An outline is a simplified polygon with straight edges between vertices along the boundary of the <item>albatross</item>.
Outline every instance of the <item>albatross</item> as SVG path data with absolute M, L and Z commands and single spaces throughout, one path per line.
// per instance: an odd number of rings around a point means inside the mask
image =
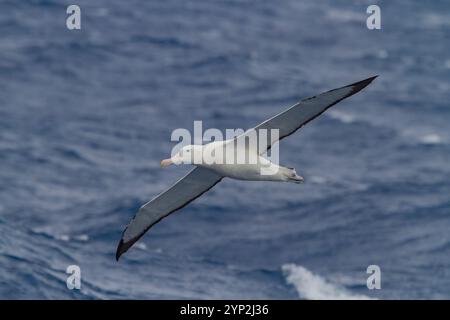
M 290 135 L 337 103 L 355 94 L 371 83 L 378 76 L 374 76 L 361 81 L 325 92 L 315 96 L 302 100 L 284 111 L 263 122 L 255 127 L 232 139 L 221 141 L 216 141 L 203 145 L 189 145 L 184 147 L 177 153 L 170 158 L 161 161 L 161 167 L 166 167 L 173 164 L 195 164 L 194 168 L 171 187 L 142 206 L 124 230 L 116 252 L 116 261 L 153 226 L 164 218 L 185 206 L 208 191 L 226 177 L 239 180 L 262 181 L 273 181 L 303 183 L 303 178 L 296 173 L 295 169 L 281 166 L 272 162 L 264 156 L 272 146 L 280 140 Z M 242 151 L 249 157 L 253 157 L 255 161 L 251 163 L 209 163 L 193 160 L 204 155 L 205 150 L 209 149 L 209 154 L 222 152 L 226 146 L 233 154 Z M 266 143 L 258 143 L 255 149 L 235 142 L 246 138 L 253 134 L 277 128 L 278 137 L 265 136 Z M 263 169 L 267 169 L 266 174 L 262 173 Z M 240 151 L 239 148 L 246 148 Z M 255 135 L 260 137 L 265 135 Z

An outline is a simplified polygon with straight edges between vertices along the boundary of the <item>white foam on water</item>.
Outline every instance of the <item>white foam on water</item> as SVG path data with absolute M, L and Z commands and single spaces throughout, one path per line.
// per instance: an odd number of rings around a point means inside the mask
M 441 136 L 437 134 L 428 134 L 421 137 L 420 138 L 420 142 L 424 144 L 441 144 L 444 142 Z
M 310 182 L 316 184 L 323 184 L 327 182 L 327 179 L 325 177 L 319 176 L 310 176 L 309 179 Z
M 389 54 L 387 53 L 389 52 L 383 49 L 382 49 L 378 51 L 377 50 L 376 56 L 380 59 L 384 59 L 388 58 Z
M 348 113 L 343 112 L 338 110 L 331 110 L 326 114 L 330 117 L 343 123 L 348 124 L 353 123 L 355 120 L 354 116 Z
M 332 20 L 342 22 L 360 22 L 365 21 L 366 17 L 367 16 L 363 13 L 354 11 L 330 8 L 330 9 L 326 11 L 327 16 Z
M 293 264 L 286 264 L 282 266 L 282 270 L 286 278 L 287 282 L 295 287 L 301 299 L 318 300 L 367 300 L 371 298 L 367 296 L 358 294 L 354 294 L 340 284 L 333 283 L 301 266 Z
M 135 246 L 137 248 L 141 250 L 147 250 L 147 247 L 145 243 L 139 242 L 140 243 L 136 243 Z
M 87 234 L 83 234 L 77 235 L 72 236 L 68 234 L 59 234 L 55 232 L 52 228 L 46 227 L 39 227 L 35 228 L 32 228 L 32 232 L 36 234 L 44 235 L 54 239 L 67 242 L 73 240 L 71 239 L 82 242 L 86 242 L 89 241 L 89 237 Z
M 85 242 L 89 240 L 89 236 L 85 234 L 80 234 L 82 235 L 78 235 L 74 237 L 77 240 L 83 242 Z
M 71 237 L 69 235 L 63 234 L 61 235 L 59 235 L 55 237 L 55 239 L 67 242 L 71 240 Z

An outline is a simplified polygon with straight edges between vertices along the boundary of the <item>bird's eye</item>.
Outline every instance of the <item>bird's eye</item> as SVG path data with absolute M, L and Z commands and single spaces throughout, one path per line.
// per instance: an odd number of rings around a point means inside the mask
M 185 151 L 189 153 L 191 151 L 189 149 Z

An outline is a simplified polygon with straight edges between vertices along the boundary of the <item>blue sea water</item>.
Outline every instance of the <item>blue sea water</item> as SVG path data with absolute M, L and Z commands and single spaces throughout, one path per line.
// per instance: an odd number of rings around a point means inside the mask
M 257 0 L 77 1 L 82 13 L 82 30 L 69 32 L 66 27 L 66 7 L 76 1 L 40 0 L 0 0 L 0 267 L 0 299 L 127 299 L 242 298 L 293 299 L 350 298 L 405 299 L 450 299 L 450 4 L 446 1 L 340 1 Z M 161 170 L 158 162 L 169 155 L 174 143 L 169 136 L 176 127 L 192 129 L 194 120 L 202 120 L 205 128 L 250 128 L 301 99 L 375 75 L 381 75 L 367 89 L 341 103 L 280 144 L 281 163 L 295 168 L 307 181 L 302 185 L 234 181 L 227 179 L 181 211 L 160 222 L 117 263 L 114 254 L 123 229 L 141 205 L 182 176 L 189 168 L 179 166 Z M 366 7 L 372 3 L 381 6 L 382 30 L 366 29 Z M 82 290 L 68 290 L 65 271 L 68 265 L 81 266 Z M 372 263 L 381 267 L 382 290 L 367 290 L 367 267 Z

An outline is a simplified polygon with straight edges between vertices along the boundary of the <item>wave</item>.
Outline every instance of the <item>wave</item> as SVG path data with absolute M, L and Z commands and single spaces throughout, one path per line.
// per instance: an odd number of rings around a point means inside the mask
M 354 294 L 341 285 L 333 283 L 316 274 L 313 273 L 304 267 L 293 264 L 286 264 L 282 266 L 282 270 L 286 278 L 287 282 L 295 287 L 301 299 L 318 300 L 367 300 L 372 298 L 364 295 Z

